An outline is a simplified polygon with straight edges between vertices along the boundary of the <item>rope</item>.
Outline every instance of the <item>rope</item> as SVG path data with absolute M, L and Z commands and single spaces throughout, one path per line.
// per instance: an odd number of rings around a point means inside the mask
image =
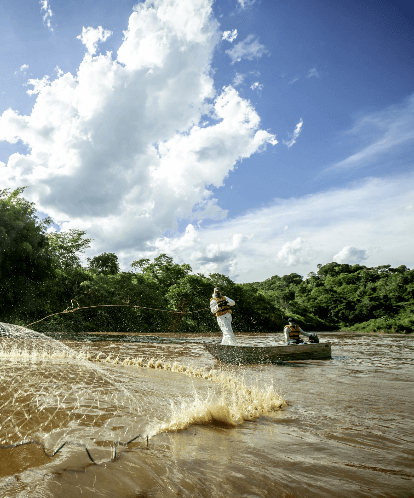
M 41 319 L 37 321 L 31 323 L 25 326 L 25 328 L 40 322 L 50 317 L 66 313 L 72 313 L 79 310 L 92 308 L 105 307 L 126 307 L 146 309 L 165 312 L 180 314 L 190 314 L 195 313 L 206 310 L 211 308 L 205 308 L 193 311 L 185 311 L 165 310 L 146 307 L 142 306 L 125 304 L 123 305 L 108 305 L 104 304 L 91 306 L 80 307 L 78 303 L 78 307 L 73 308 L 73 303 L 78 301 L 71 299 L 72 306 L 71 308 L 67 308 L 63 311 L 55 313 L 48 315 Z
M 85 444 L 76 442 L 66 441 L 60 446 L 51 454 L 47 453 L 46 449 L 43 443 L 35 440 L 31 440 L 29 441 L 24 441 L 14 444 L 3 446 L 5 445 L 0 445 L 0 449 L 8 449 L 31 444 L 35 444 L 41 447 L 42 450 L 46 457 L 53 458 L 65 445 L 69 445 L 81 447 L 84 447 L 89 458 L 94 464 L 98 464 L 93 458 L 90 453 L 90 452 Z M 116 446 L 127 446 L 134 441 L 140 437 L 140 434 L 127 442 L 116 441 L 113 446 L 113 456 L 111 459 L 100 463 L 113 462 L 116 458 Z M 148 436 L 147 438 L 147 445 L 148 443 Z

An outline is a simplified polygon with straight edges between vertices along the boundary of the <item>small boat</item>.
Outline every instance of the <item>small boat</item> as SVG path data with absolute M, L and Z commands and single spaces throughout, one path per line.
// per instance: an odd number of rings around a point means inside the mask
M 326 342 L 322 343 L 307 343 L 296 345 L 287 345 L 263 347 L 257 346 L 236 346 L 222 345 L 218 343 L 212 344 L 204 344 L 204 346 L 211 355 L 218 360 L 224 363 L 233 364 L 260 364 L 269 363 L 276 364 L 284 361 L 307 360 L 324 360 L 331 359 L 331 343 Z

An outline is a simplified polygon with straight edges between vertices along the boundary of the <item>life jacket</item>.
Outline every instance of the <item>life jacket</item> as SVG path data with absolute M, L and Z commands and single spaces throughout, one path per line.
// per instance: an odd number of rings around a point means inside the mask
M 210 302 L 214 300 L 216 301 L 219 308 L 219 310 L 215 314 L 216 317 L 223 315 L 227 313 L 232 313 L 228 302 L 225 298 L 224 296 L 220 297 L 214 297 L 210 299 Z
M 287 325 L 286 327 L 288 327 L 290 329 L 289 334 L 289 340 L 295 341 L 299 341 L 300 337 L 300 327 L 296 324 L 295 326 L 291 325 Z

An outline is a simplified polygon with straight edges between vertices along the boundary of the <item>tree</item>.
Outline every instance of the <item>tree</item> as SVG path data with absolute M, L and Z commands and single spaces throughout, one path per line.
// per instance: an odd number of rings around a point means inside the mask
M 114 253 L 107 253 L 105 252 L 101 254 L 92 258 L 87 258 L 88 263 L 91 270 L 99 274 L 110 275 L 116 275 L 120 270 L 118 262 L 118 256 Z
M 44 290 L 44 283 L 54 275 L 53 260 L 46 233 L 47 227 L 53 222 L 49 217 L 41 221 L 35 214 L 35 205 L 20 196 L 26 188 L 19 188 L 13 191 L 8 189 L 0 191 L 0 309 L 2 320 L 12 322 L 25 321 L 39 309 L 38 297 Z
M 91 238 L 84 238 L 86 231 L 75 229 L 70 229 L 67 231 L 55 232 L 48 235 L 49 246 L 54 256 L 56 266 L 61 269 L 66 270 L 72 268 L 77 268 L 81 267 L 81 261 L 78 253 L 84 253 L 85 249 L 90 247 Z
M 187 264 L 180 265 L 173 262 L 173 258 L 170 257 L 163 253 L 154 259 L 152 263 L 149 259 L 141 259 L 133 262 L 131 266 L 135 271 L 140 270 L 143 274 L 156 281 L 164 291 L 167 291 L 170 286 L 177 283 L 192 271 L 191 266 Z
M 172 332 L 178 330 L 181 332 L 205 332 L 217 329 L 217 323 L 210 311 L 209 304 L 212 293 L 212 287 L 209 279 L 199 275 L 190 275 L 188 274 L 177 283 L 170 287 L 166 296 L 169 303 L 169 308 L 184 312 L 183 314 L 170 314 L 167 331 Z M 195 313 L 191 312 L 198 311 Z
M 50 312 L 59 311 L 66 308 L 79 292 L 81 283 L 91 277 L 82 266 L 80 256 L 90 245 L 91 239 L 85 237 L 86 231 L 75 229 L 71 229 L 66 231 L 55 232 L 48 234 L 49 247 L 52 254 L 54 270 L 56 274 L 54 279 L 47 282 L 47 289 L 49 297 Z

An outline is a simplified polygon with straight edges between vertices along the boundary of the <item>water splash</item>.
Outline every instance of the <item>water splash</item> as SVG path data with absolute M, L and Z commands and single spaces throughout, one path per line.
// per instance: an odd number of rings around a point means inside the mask
M 14 442 L 20 438 L 34 437 L 41 439 L 50 447 L 69 437 L 103 446 L 111 446 L 121 431 L 125 440 L 141 432 L 143 425 L 150 438 L 162 432 L 179 431 L 196 424 L 216 424 L 227 427 L 233 427 L 284 407 L 286 403 L 277 393 L 272 385 L 247 385 L 243 377 L 233 372 L 206 369 L 177 362 L 170 362 L 154 357 L 146 361 L 141 357 L 122 358 L 102 353 L 94 354 L 89 350 L 76 351 L 61 343 L 38 333 L 19 328 L 13 330 L 3 326 L 0 330 L 0 357 L 3 361 L 0 376 L 2 383 L 9 386 L 7 392 L 0 395 L 0 405 L 8 417 L 1 423 L 0 442 Z M 128 390 L 115 374 L 133 369 L 152 371 L 184 375 L 193 379 L 210 382 L 215 388 L 195 390 L 170 403 L 168 412 L 161 415 L 161 421 L 156 408 L 142 410 L 143 400 L 137 399 L 137 392 Z

